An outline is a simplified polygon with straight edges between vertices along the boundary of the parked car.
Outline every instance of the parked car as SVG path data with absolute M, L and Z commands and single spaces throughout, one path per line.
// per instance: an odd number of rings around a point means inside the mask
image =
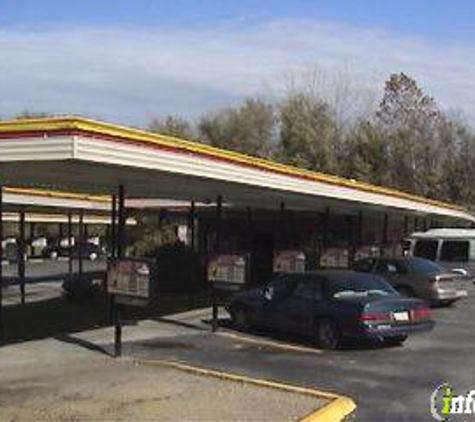
M 86 242 L 82 244 L 76 244 L 72 246 L 71 250 L 67 247 L 63 246 L 59 246 L 47 247 L 43 250 L 43 256 L 48 258 L 55 259 L 59 257 L 67 257 L 71 254 L 72 258 L 77 259 L 81 257 L 84 259 L 88 259 L 92 261 L 104 257 L 105 255 L 104 251 L 101 247 L 91 243 Z
M 373 257 L 357 261 L 352 267 L 353 270 L 360 272 L 377 274 L 382 277 L 392 285 L 402 296 L 422 298 L 439 305 L 448 305 L 453 303 L 463 297 L 467 296 L 467 280 L 463 275 L 449 271 L 440 265 L 432 261 L 421 258 L 379 258 Z
M 428 259 L 439 263 L 446 268 L 453 270 L 465 275 L 469 275 L 473 281 L 475 278 L 475 229 L 461 229 L 446 228 L 442 229 L 434 229 L 423 232 L 416 232 L 406 239 L 406 247 L 409 256 L 418 257 Z
M 266 286 L 235 294 L 227 308 L 235 325 L 243 327 L 253 326 L 312 337 L 322 349 L 336 349 L 349 339 L 376 339 L 391 344 L 402 344 L 411 332 L 431 330 L 433 324 L 427 302 L 417 299 L 403 298 L 389 284 L 379 277 L 347 270 L 327 270 L 298 274 L 287 274 L 278 276 Z

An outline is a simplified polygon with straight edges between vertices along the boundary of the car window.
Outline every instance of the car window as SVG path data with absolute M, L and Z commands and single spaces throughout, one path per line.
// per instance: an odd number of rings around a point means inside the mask
M 469 257 L 469 241 L 459 241 L 445 240 L 442 244 L 440 258 L 440 260 L 444 261 L 455 262 L 467 262 Z
M 354 274 L 356 275 L 339 275 L 330 277 L 328 281 L 328 296 L 337 299 L 349 299 L 357 297 L 378 296 L 388 296 L 397 295 L 397 292 L 386 282 L 381 278 L 371 275 L 365 275 L 363 278 L 362 275 Z
M 363 259 L 358 261 L 353 265 L 353 269 L 356 271 L 363 272 L 371 272 L 373 269 L 375 261 L 373 258 L 366 258 L 368 259 Z
M 313 281 L 303 280 L 298 283 L 293 291 L 293 296 L 300 298 L 309 299 L 313 300 L 316 299 L 320 299 L 322 295 L 321 292 L 321 284 L 317 281 Z
M 281 299 L 287 296 L 292 292 L 296 285 L 297 280 L 294 276 L 287 274 L 279 276 L 268 284 L 264 290 L 264 295 L 267 300 Z
M 392 274 L 402 274 L 407 272 L 401 263 L 396 260 L 380 260 L 376 266 L 376 270 L 378 273 L 391 275 Z
M 442 266 L 432 261 L 420 258 L 414 258 L 407 261 L 407 264 L 411 273 L 422 274 L 428 274 L 441 273 L 446 271 Z
M 415 245 L 413 254 L 414 256 L 431 260 L 436 260 L 437 256 L 438 240 L 426 240 L 418 239 Z

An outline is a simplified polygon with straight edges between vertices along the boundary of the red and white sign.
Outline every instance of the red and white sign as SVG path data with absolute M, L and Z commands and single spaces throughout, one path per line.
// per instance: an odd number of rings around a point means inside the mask
M 327 268 L 348 268 L 349 264 L 349 253 L 348 249 L 344 248 L 330 248 L 322 252 L 320 259 L 320 267 Z
M 107 291 L 111 294 L 136 297 L 146 299 L 150 297 L 150 285 L 151 273 L 149 264 L 144 262 L 129 260 L 118 260 L 109 262 L 107 276 Z
M 294 250 L 288 250 L 279 252 L 274 255 L 273 268 L 274 273 L 304 273 L 305 271 L 306 258 L 304 253 L 300 251 Z
M 246 272 L 247 267 L 246 256 L 237 254 L 228 254 L 224 255 L 218 255 L 211 258 L 208 265 L 208 281 L 213 282 L 239 284 L 245 284 L 246 282 L 247 270 Z

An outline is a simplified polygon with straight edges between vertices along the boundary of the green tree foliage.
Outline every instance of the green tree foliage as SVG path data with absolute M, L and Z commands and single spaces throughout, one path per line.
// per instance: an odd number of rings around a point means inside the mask
M 132 256 L 144 256 L 162 245 L 171 244 L 176 242 L 176 235 L 174 226 L 166 220 L 162 213 L 158 219 L 156 215 L 140 215 L 136 217 L 137 221 L 137 225 L 129 229 L 129 242 L 128 253 Z
M 441 141 L 441 132 L 444 122 L 444 117 L 433 98 L 425 94 L 418 86 L 415 80 L 403 73 L 392 75 L 386 83 L 383 98 L 376 113 L 376 120 L 387 141 L 389 184 L 397 188 L 427 196 L 437 196 L 438 184 L 442 182 L 445 157 L 443 153 L 444 147 Z
M 310 94 L 301 92 L 289 94 L 279 107 L 280 127 L 280 138 L 279 136 L 281 158 L 284 162 L 322 172 L 335 172 L 338 144 L 338 129 L 327 104 Z
M 382 132 L 371 122 L 366 119 L 357 123 L 346 135 L 344 152 L 340 164 L 343 176 L 375 184 L 381 185 L 386 183 L 388 179 L 387 168 L 388 167 L 386 146 Z
M 256 98 L 251 98 L 244 100 L 242 104 L 236 107 L 229 107 L 221 110 L 213 114 L 203 116 L 198 123 L 198 127 L 201 140 L 211 145 L 261 157 L 269 157 L 272 150 L 275 136 L 276 120 L 275 111 L 273 106 L 262 99 Z
M 347 118 L 342 122 L 342 116 L 348 116 L 344 95 L 355 90 L 339 89 L 338 101 L 333 102 L 320 93 L 325 91 L 314 77 L 311 84 L 292 84 L 278 101 L 272 103 L 260 98 L 249 98 L 234 107 L 227 107 L 201 117 L 195 125 L 177 117 L 154 120 L 150 126 L 151 130 L 192 139 L 194 132 L 198 140 L 212 145 L 319 171 L 395 188 L 433 198 L 452 201 L 475 208 L 475 136 L 473 131 L 462 119 L 449 116 L 440 109 L 436 101 L 422 90 L 414 79 L 403 73 L 391 75 L 384 87 L 384 91 L 378 107 L 372 113 L 362 112 L 357 119 Z M 355 97 L 348 94 L 347 101 L 353 101 Z M 350 115 L 356 115 L 352 108 Z

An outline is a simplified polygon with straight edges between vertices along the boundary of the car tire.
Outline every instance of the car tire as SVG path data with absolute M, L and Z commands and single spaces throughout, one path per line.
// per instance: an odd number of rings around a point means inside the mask
M 231 315 L 232 320 L 234 325 L 235 325 L 239 328 L 245 330 L 249 329 L 251 325 L 250 320 L 248 313 L 244 309 L 240 308 L 240 309 L 235 310 Z
M 406 335 L 402 335 L 398 336 L 386 338 L 383 341 L 385 345 L 393 347 L 400 346 L 407 340 L 408 336 Z
M 338 349 L 341 345 L 341 335 L 339 329 L 337 325 L 333 320 L 325 318 L 317 321 L 316 325 L 316 329 L 315 338 L 317 345 L 321 348 L 325 350 L 333 350 Z
M 414 293 L 411 288 L 404 286 L 399 286 L 395 288 L 399 294 L 403 297 L 410 298 L 415 296 Z

